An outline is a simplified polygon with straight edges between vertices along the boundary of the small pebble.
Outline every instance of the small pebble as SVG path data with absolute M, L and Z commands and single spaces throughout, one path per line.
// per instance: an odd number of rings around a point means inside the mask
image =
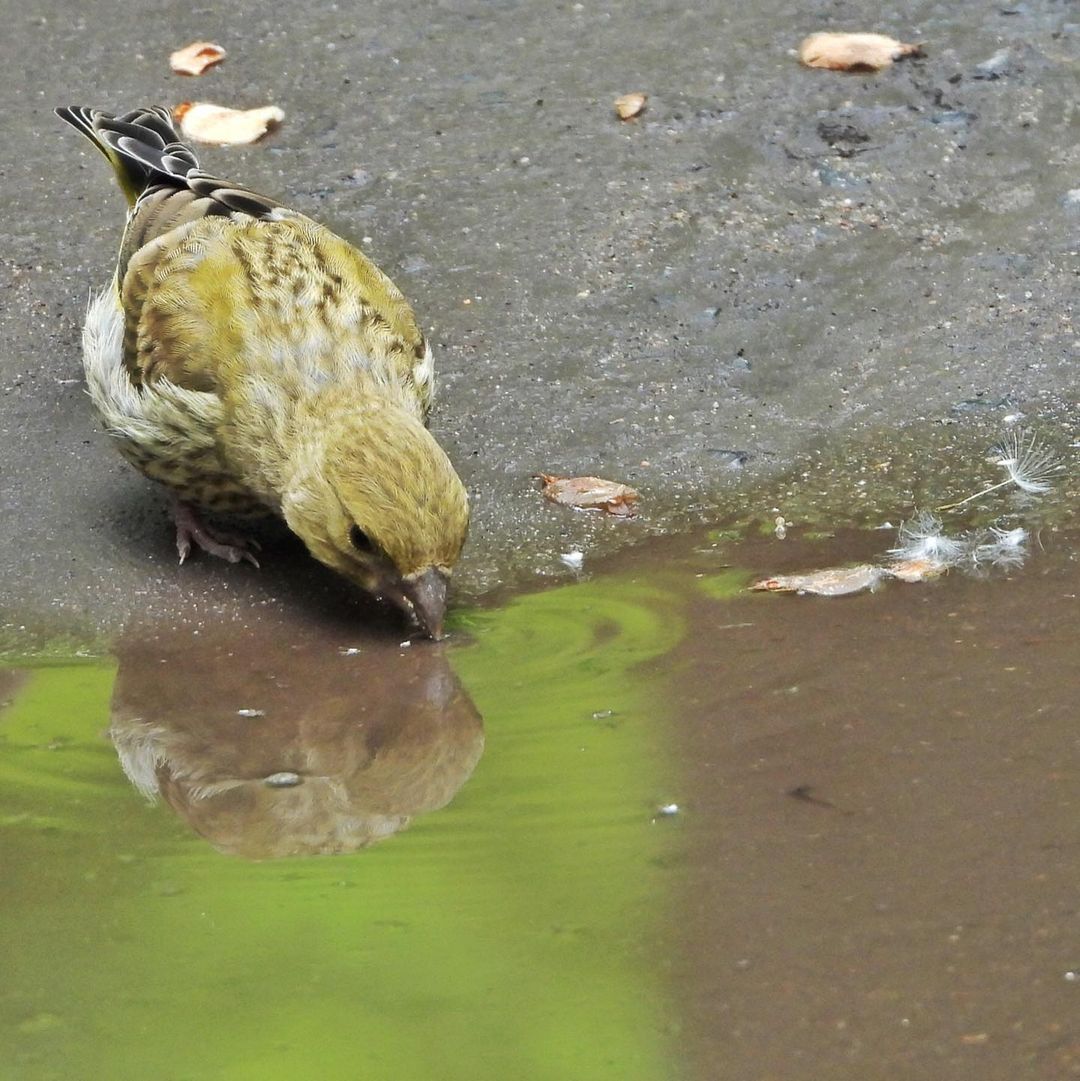
M 823 186 L 838 188 L 862 188 L 868 186 L 868 182 L 864 179 L 855 176 L 849 173 L 839 171 L 829 166 L 824 165 L 817 168 L 817 177 Z
M 980 413 L 1009 407 L 1013 404 L 1008 398 L 975 398 L 959 401 L 950 406 L 950 413 L 957 414 Z
M 949 110 L 932 115 L 930 119 L 932 124 L 950 128 L 967 128 L 977 118 L 976 114 L 962 110 Z
M 1012 66 L 1010 50 L 1006 48 L 1000 50 L 984 61 L 975 66 L 973 78 L 983 80 L 996 80 L 1010 73 Z
M 302 779 L 297 773 L 289 771 L 280 771 L 272 774 L 264 778 L 263 782 L 267 787 L 278 788 L 285 788 L 294 787 L 302 783 Z
M 344 177 L 345 182 L 351 186 L 361 188 L 370 185 L 374 179 L 373 175 L 367 170 L 361 167 L 356 167 Z
M 706 453 L 713 457 L 720 464 L 732 470 L 738 470 L 745 466 L 752 456 L 749 452 L 743 450 L 712 448 L 706 448 Z
M 571 569 L 577 571 L 582 569 L 583 563 L 583 553 L 577 549 L 570 552 L 561 554 L 559 558 L 561 562 Z

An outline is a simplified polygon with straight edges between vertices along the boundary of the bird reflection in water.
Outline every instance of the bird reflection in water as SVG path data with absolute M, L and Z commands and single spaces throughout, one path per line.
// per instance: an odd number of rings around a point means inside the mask
M 413 816 L 446 806 L 470 776 L 484 749 L 482 718 L 454 674 L 442 646 L 424 642 L 406 648 L 385 639 L 350 637 L 344 647 L 340 630 L 275 626 L 269 627 L 128 634 L 117 649 L 120 664 L 113 695 L 110 734 L 127 777 L 147 798 L 160 798 L 220 851 L 254 859 L 355 851 L 402 830 Z

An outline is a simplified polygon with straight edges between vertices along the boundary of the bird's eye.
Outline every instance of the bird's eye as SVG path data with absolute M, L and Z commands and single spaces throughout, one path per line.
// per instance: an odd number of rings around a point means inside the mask
M 355 524 L 351 526 L 349 533 L 349 539 L 352 546 L 356 551 L 367 553 L 373 551 L 374 546 L 368 535 Z

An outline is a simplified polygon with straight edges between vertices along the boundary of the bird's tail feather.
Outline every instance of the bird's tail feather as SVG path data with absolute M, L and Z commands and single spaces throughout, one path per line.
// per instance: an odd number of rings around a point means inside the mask
M 130 204 L 134 206 L 144 195 L 149 199 L 162 194 L 162 189 L 190 193 L 194 198 L 205 201 L 203 213 L 225 214 L 235 211 L 258 218 L 266 217 L 281 206 L 278 202 L 243 186 L 201 171 L 195 152 L 181 140 L 167 109 L 154 105 L 116 116 L 98 110 L 82 107 L 62 107 L 55 110 L 56 114 L 90 139 L 110 162 Z
M 198 170 L 198 161 L 193 151 L 181 141 L 167 110 L 161 107 L 142 108 L 117 116 L 102 111 L 81 106 L 56 108 L 56 114 L 87 137 L 110 162 L 131 205 L 145 190 L 157 183 L 185 184 L 190 173 Z

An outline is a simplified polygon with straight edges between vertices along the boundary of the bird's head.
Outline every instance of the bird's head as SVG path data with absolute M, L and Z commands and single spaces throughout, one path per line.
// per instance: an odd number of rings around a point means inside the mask
M 435 639 L 441 636 L 449 578 L 465 541 L 469 517 L 467 492 L 445 453 L 420 420 L 392 404 L 377 402 L 324 419 L 303 443 L 307 446 L 281 504 L 285 520 L 317 559 L 374 595 L 385 598 L 413 616 L 423 633 Z

